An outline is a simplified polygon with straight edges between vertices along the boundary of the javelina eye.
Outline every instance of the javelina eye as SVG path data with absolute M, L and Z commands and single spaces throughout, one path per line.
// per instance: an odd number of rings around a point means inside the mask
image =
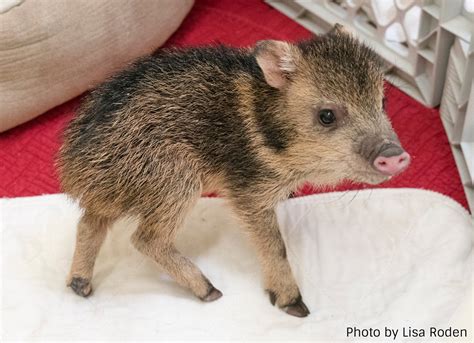
M 336 117 L 333 112 L 332 110 L 328 109 L 322 109 L 324 110 L 320 110 L 318 114 L 320 123 L 324 126 L 329 126 L 335 122 L 336 121 Z

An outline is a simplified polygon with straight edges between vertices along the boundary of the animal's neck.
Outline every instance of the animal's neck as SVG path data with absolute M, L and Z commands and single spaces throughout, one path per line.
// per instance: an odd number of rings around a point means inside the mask
M 288 149 L 291 142 L 294 130 L 292 124 L 285 118 L 284 114 L 286 110 L 285 102 L 280 91 L 260 82 L 253 84 L 252 105 L 252 111 L 257 130 L 262 136 L 266 147 L 278 154 L 282 154 Z

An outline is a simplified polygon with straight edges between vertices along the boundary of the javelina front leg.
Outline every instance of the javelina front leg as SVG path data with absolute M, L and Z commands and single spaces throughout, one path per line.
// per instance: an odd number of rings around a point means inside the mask
M 160 207 L 156 209 L 154 213 L 143 220 L 132 236 L 132 242 L 139 251 L 155 260 L 177 283 L 184 287 L 188 288 L 199 298 L 204 301 L 212 301 L 221 297 L 222 293 L 213 286 L 196 265 L 178 251 L 175 247 L 174 242 L 177 231 L 181 225 L 186 214 L 194 203 L 199 193 L 191 199 L 186 196 L 184 192 L 178 197 L 162 203 Z
M 276 304 L 288 314 L 299 317 L 305 317 L 310 313 L 303 301 L 286 256 L 286 248 L 280 233 L 276 216 L 274 209 L 270 209 L 258 210 L 246 208 L 246 206 L 238 206 L 238 211 L 244 223 L 244 227 L 248 236 L 255 247 L 261 264 L 264 276 L 264 286 L 268 293 L 272 304 Z M 248 204 L 254 203 L 249 200 Z
M 94 215 L 86 211 L 81 218 L 78 225 L 76 239 L 76 245 L 70 273 L 68 278 L 67 285 L 73 289 L 75 293 L 81 296 L 86 297 L 90 295 L 92 291 L 91 282 L 95 261 L 101 246 L 106 237 L 108 227 L 112 224 L 113 219 L 105 217 Z

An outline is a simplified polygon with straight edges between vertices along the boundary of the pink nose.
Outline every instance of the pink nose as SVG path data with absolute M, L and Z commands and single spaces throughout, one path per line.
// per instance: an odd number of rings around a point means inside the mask
M 410 156 L 406 151 L 398 155 L 388 157 L 382 156 L 378 156 L 374 161 L 374 166 L 377 170 L 386 175 L 395 175 L 400 173 L 407 168 L 410 162 Z

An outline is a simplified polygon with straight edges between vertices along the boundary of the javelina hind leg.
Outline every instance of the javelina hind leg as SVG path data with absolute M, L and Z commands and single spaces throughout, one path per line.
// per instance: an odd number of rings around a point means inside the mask
M 192 207 L 200 194 L 200 188 L 191 193 L 189 187 L 183 187 L 182 192 L 176 192 L 180 188 L 175 186 L 174 195 L 168 194 L 168 199 L 161 201 L 159 207 L 150 215 L 143 218 L 137 229 L 132 236 L 132 242 L 139 251 L 155 260 L 177 283 L 184 287 L 188 288 L 199 298 L 204 301 L 212 301 L 221 297 L 222 293 L 213 286 L 196 265 L 178 251 L 175 247 L 174 242 L 177 231 L 180 227 L 187 213 Z
M 310 312 L 302 300 L 299 289 L 294 278 L 289 264 L 287 258 L 285 245 L 280 233 L 275 212 L 273 209 L 256 210 L 255 208 L 251 209 L 245 205 L 237 205 L 237 211 L 244 222 L 244 226 L 246 233 L 255 247 L 261 264 L 264 277 L 264 285 L 269 295 L 272 305 L 276 304 L 288 314 L 299 317 L 306 317 Z M 240 204 L 244 203 L 249 205 L 256 203 L 253 201 L 239 202 Z
M 94 215 L 86 211 L 81 218 L 78 225 L 76 239 L 76 245 L 70 273 L 68 278 L 67 285 L 73 289 L 75 293 L 81 296 L 86 297 L 90 295 L 92 291 L 91 282 L 95 261 L 101 246 L 106 237 L 108 227 L 112 224 L 113 219 L 105 217 Z

